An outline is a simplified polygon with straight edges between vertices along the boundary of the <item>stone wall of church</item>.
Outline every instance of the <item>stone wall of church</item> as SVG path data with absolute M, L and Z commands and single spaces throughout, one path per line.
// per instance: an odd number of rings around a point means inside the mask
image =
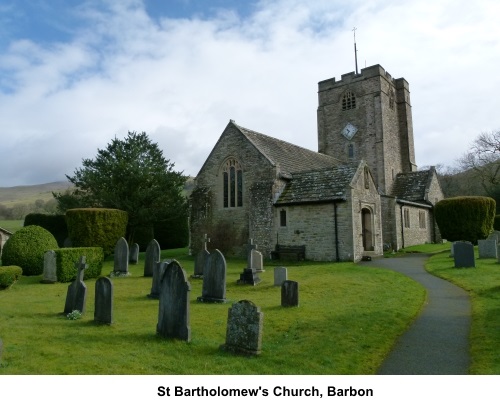
M 297 246 L 306 244 L 306 259 L 320 261 L 336 261 L 336 240 L 338 240 L 339 257 L 340 261 L 352 260 L 352 238 L 348 237 L 352 234 L 352 222 L 350 216 L 350 207 L 346 202 L 328 203 L 306 204 L 277 207 L 274 213 L 275 233 L 280 244 Z M 280 226 L 280 211 L 286 211 L 286 226 Z M 335 205 L 337 209 L 337 228 L 335 227 Z M 338 233 L 338 239 L 335 234 L 336 228 Z

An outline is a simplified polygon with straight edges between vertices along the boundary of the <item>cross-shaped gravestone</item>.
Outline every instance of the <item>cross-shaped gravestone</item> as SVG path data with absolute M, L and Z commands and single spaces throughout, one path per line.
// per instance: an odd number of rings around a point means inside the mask
M 64 312 L 66 314 L 70 313 L 74 310 L 78 310 L 83 314 L 85 311 L 87 288 L 83 280 L 84 276 L 84 272 L 88 267 L 85 256 L 81 256 L 79 260 L 75 265 L 77 272 L 77 277 L 68 287 L 66 300 Z
M 210 238 L 206 235 L 208 234 L 204 234 L 204 238 L 203 240 L 204 244 L 203 246 L 204 250 L 208 250 L 207 247 L 207 243 L 211 242 L 210 241 Z
M 253 240 L 254 239 L 250 238 L 247 247 L 247 268 L 253 268 L 252 251 L 257 249 L 257 244 L 254 244 Z

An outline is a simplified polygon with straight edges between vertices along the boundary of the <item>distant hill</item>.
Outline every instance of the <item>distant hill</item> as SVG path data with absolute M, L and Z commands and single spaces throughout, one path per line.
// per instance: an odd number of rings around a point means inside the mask
M 28 204 L 33 203 L 39 199 L 46 201 L 50 201 L 53 197 L 52 192 L 58 192 L 63 191 L 72 187 L 72 184 L 66 181 L 62 181 L 58 182 L 55 182 L 37 185 L 6 187 L 0 187 L 0 204 L 10 208 L 16 204 Z

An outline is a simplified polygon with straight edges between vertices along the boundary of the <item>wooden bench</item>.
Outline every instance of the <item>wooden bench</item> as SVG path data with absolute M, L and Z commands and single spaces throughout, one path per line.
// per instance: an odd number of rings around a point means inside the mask
M 274 261 L 274 259 L 281 259 L 285 256 L 289 256 L 294 255 L 296 258 L 296 260 L 305 260 L 305 245 L 300 245 L 294 246 L 277 244 L 274 251 L 271 252 L 271 257 Z

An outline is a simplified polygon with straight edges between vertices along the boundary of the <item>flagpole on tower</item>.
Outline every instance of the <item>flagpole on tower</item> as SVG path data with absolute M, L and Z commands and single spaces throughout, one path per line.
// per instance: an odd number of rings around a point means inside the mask
M 355 26 L 352 31 L 353 31 L 354 35 L 354 43 L 355 61 L 355 71 L 356 75 L 358 74 L 358 70 L 357 55 L 356 41 L 355 32 L 357 29 Z

